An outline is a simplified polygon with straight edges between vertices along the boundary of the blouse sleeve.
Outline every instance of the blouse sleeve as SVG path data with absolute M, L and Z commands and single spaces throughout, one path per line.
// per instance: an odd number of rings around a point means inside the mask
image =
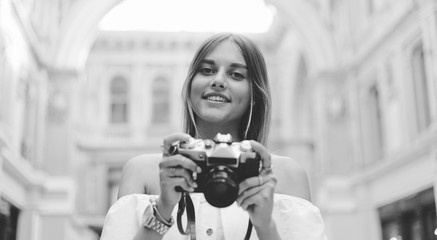
M 275 194 L 275 204 L 273 214 L 280 235 L 282 239 L 305 240 L 326 240 L 325 231 L 325 226 L 319 209 L 311 203 L 303 199 L 290 196 L 287 195 Z
M 119 199 L 116 203 L 112 205 L 107 214 L 104 224 L 100 240 L 120 240 L 133 239 L 141 225 L 141 218 L 139 208 L 144 209 L 148 203 L 149 195 L 128 195 Z

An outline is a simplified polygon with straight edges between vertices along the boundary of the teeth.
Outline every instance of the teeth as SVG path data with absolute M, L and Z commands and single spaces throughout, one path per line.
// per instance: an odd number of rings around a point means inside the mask
M 227 102 L 226 101 L 223 97 L 217 96 L 209 96 L 207 99 L 211 101 L 223 102 Z

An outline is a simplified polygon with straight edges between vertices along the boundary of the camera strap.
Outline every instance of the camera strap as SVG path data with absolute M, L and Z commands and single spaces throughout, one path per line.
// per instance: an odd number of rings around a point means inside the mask
M 189 194 L 185 192 L 182 192 L 182 195 L 179 202 L 177 216 L 177 223 L 179 232 L 184 235 L 190 235 L 191 239 L 192 240 L 196 240 L 195 217 L 194 206 L 191 198 Z M 182 224 L 182 216 L 186 208 L 187 210 L 187 225 L 185 230 L 183 229 Z
M 248 227 L 245 238 L 243 239 L 245 240 L 249 240 L 250 238 L 253 226 L 251 221 L 250 220 L 249 218 L 248 223 Z
M 177 220 L 178 229 L 181 234 L 186 235 L 190 235 L 190 239 L 192 240 L 196 240 L 195 214 L 194 207 L 192 200 L 189 194 L 185 192 L 182 192 L 182 196 L 181 197 L 178 205 Z M 249 240 L 250 238 L 253 226 L 253 225 L 249 218 L 248 225 L 248 226 L 244 240 Z M 186 208 L 187 210 L 187 225 L 185 230 L 183 229 L 182 224 L 182 216 Z

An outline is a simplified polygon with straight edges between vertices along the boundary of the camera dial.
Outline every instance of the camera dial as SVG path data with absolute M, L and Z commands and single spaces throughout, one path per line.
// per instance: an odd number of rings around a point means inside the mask
M 232 142 L 232 136 L 229 134 L 218 134 L 213 140 L 191 139 L 185 142 L 181 142 L 176 152 L 189 158 L 195 162 L 203 171 L 197 175 L 196 183 L 199 185 L 194 192 L 203 192 L 207 201 L 213 206 L 221 208 L 231 205 L 237 199 L 239 188 L 239 183 L 247 178 L 259 175 L 260 162 L 260 158 L 258 154 L 253 151 L 250 141 Z

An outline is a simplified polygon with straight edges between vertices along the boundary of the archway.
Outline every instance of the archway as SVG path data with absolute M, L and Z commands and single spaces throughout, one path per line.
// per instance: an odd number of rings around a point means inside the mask
M 51 66 L 56 69 L 82 70 L 89 51 L 98 33 L 97 24 L 111 9 L 124 0 L 102 0 L 86 1 L 84 0 L 76 3 L 69 14 L 64 18 L 60 28 L 61 30 L 56 46 L 53 50 Z M 283 15 L 287 22 L 293 26 L 304 44 L 304 49 L 308 56 L 308 62 L 316 72 L 332 68 L 336 61 L 334 51 L 334 47 L 329 34 L 323 25 L 315 9 L 306 2 L 302 0 L 289 1 L 285 0 L 265 0 L 270 3 L 278 9 L 278 14 Z M 93 12 L 88 10 L 93 8 Z

